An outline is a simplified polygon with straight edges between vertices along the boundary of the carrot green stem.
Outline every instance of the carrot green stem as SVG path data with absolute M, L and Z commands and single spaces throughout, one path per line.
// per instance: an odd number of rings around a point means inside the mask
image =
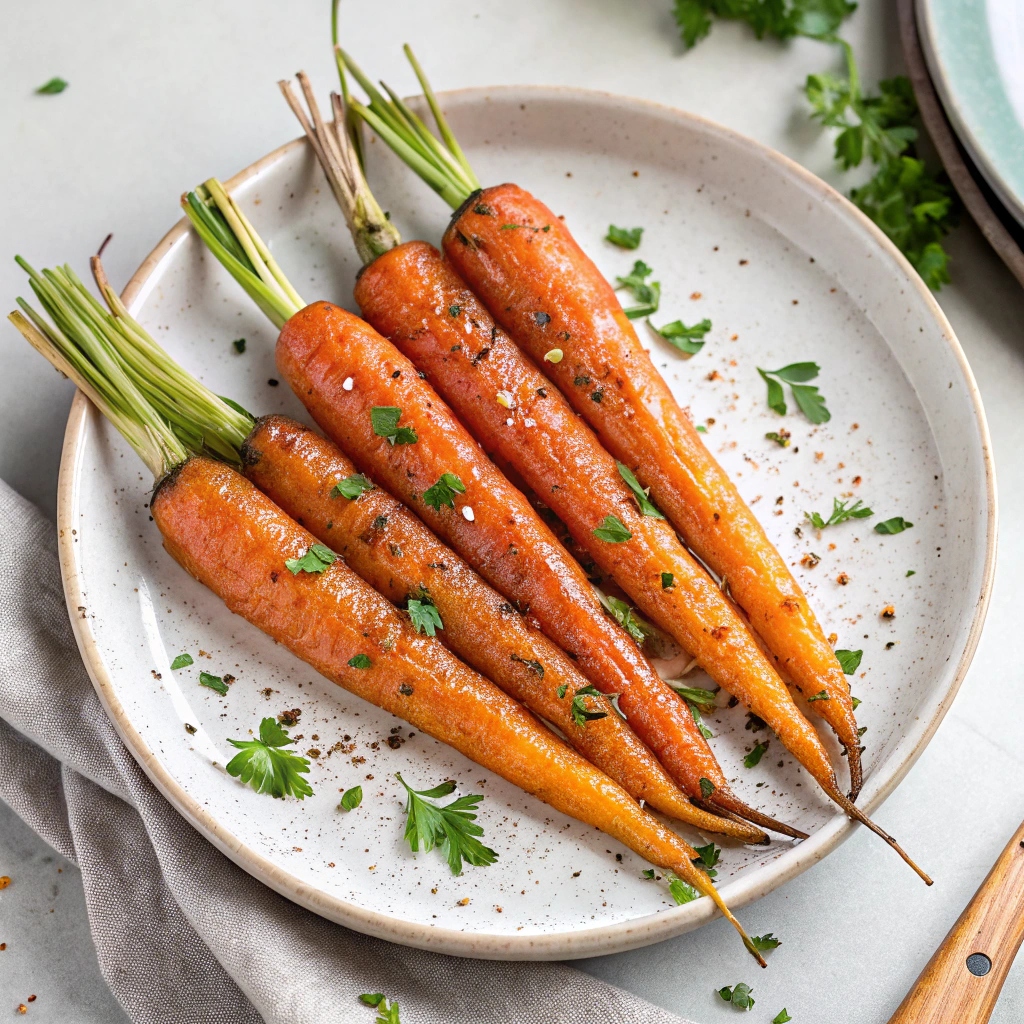
M 182 196 L 181 203 L 196 232 L 214 255 L 250 296 L 265 315 L 279 328 L 305 304 L 278 266 L 264 243 L 237 204 L 216 178 L 211 178 L 192 192 Z
M 373 195 L 366 180 L 353 139 L 345 129 L 346 111 L 338 94 L 332 94 L 333 122 L 329 124 L 324 122 L 307 76 L 300 71 L 297 75 L 309 112 L 308 118 L 289 82 L 281 81 L 279 85 L 290 107 L 302 126 L 342 210 L 361 261 L 366 264 L 402 242 L 398 231 L 390 222 Z
M 345 128 L 361 168 L 365 165 L 359 121 L 349 104 L 350 98 L 344 58 L 338 42 L 338 11 L 340 0 L 332 0 L 332 16 L 331 20 L 332 34 L 332 41 L 341 90 L 342 104 L 345 114 Z
M 49 322 L 21 297 L 17 301 L 22 310 L 10 313 L 9 319 L 24 337 L 54 366 L 72 380 L 124 437 L 158 480 L 189 457 L 191 451 L 179 438 L 168 421 L 160 415 L 133 380 L 118 355 L 119 328 L 67 265 L 39 273 L 20 257 L 15 257 L 17 263 L 28 273 L 33 291 L 49 318 Z

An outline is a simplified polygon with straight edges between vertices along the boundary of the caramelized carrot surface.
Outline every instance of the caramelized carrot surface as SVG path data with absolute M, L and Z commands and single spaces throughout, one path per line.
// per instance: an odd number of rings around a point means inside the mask
M 408 598 L 434 604 L 443 624 L 436 634 L 457 655 L 535 713 L 556 725 L 579 752 L 615 780 L 631 795 L 671 817 L 748 842 L 763 842 L 768 837 L 750 825 L 717 817 L 690 803 L 603 695 L 581 697 L 587 712 L 605 715 L 579 724 L 571 713 L 574 697 L 588 682 L 563 653 L 392 496 L 375 486 L 350 499 L 338 493 L 335 485 L 356 475 L 356 468 L 334 444 L 298 422 L 278 415 L 261 419 L 241 450 L 245 474 L 284 511 L 342 556 L 355 572 L 396 605 L 404 606 Z
M 826 788 L 836 785 L 827 752 L 738 614 L 715 583 L 683 547 L 666 519 L 643 514 L 612 458 L 552 384 L 514 344 L 434 247 L 423 242 L 410 242 L 385 253 L 363 271 L 355 295 L 368 321 L 389 338 L 423 371 L 473 434 L 505 459 L 566 525 L 573 537 L 658 626 L 670 633 L 713 679 L 764 719 L 793 753 Z M 613 516 L 625 532 L 616 540 L 599 536 L 607 516 Z M 604 385 L 590 379 L 580 385 L 596 405 L 603 400 Z M 671 584 L 665 587 L 663 573 L 671 574 Z
M 566 814 L 601 829 L 655 865 L 675 872 L 729 913 L 706 875 L 692 867 L 696 852 L 498 688 L 450 654 L 437 640 L 416 633 L 397 610 L 338 559 L 321 573 L 290 573 L 284 560 L 303 556 L 315 539 L 233 468 L 198 456 L 181 465 L 158 486 L 150 508 L 168 551 L 189 573 L 223 599 L 228 608 L 265 632 L 321 673 L 350 692 L 399 717 Z M 352 668 L 348 662 L 360 654 L 370 658 L 370 668 Z
M 565 224 L 532 195 L 515 185 L 505 184 L 476 193 L 456 214 L 444 238 L 444 253 L 516 343 L 541 365 L 611 453 L 628 466 L 681 533 L 688 546 L 729 585 L 729 591 L 771 651 L 779 669 L 806 697 L 821 694 L 810 706 L 830 724 L 848 751 L 853 797 L 862 786 L 859 741 L 849 685 L 798 583 L 729 478 L 711 455 L 646 353 L 611 286 L 575 241 Z M 564 353 L 560 363 L 541 362 L 556 347 Z M 600 403 L 590 399 L 595 386 L 603 390 Z
M 691 796 L 701 795 L 700 778 L 708 779 L 718 789 L 727 790 L 725 778 L 687 708 L 653 670 L 626 633 L 605 615 L 586 577 L 523 496 L 505 478 L 407 358 L 366 323 L 332 303 L 319 302 L 306 307 L 286 322 L 277 344 L 277 367 L 324 431 L 360 469 L 409 506 L 495 588 L 531 618 L 567 653 L 586 677 L 603 692 L 619 694 L 619 706 L 636 733 L 651 748 L 674 780 Z M 401 409 L 399 424 L 414 429 L 415 442 L 400 443 L 374 433 L 371 410 L 384 407 Z M 454 507 L 429 508 L 423 494 L 447 473 L 455 474 L 466 490 L 453 496 Z M 475 354 L 486 360 L 485 344 Z

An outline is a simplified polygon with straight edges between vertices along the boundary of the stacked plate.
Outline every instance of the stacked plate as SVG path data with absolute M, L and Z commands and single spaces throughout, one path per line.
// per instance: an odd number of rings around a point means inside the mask
M 1017 0 L 902 0 L 902 23 L 904 48 L 924 122 L 967 209 L 1016 276 L 1024 283 L 1024 100 L 1024 6 Z

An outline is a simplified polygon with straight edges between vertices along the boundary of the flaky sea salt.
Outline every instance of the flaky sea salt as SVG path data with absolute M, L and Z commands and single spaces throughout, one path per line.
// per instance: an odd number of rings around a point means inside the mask
M 343 389 L 347 391 L 352 391 L 354 386 L 354 381 L 352 377 L 347 377 L 343 383 Z
M 467 521 L 472 522 L 475 520 L 475 514 L 471 506 L 465 504 L 461 509 L 462 515 Z

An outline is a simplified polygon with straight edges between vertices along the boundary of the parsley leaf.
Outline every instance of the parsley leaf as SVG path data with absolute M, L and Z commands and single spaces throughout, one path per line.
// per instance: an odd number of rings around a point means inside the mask
M 826 700 L 830 699 L 827 689 L 823 688 L 821 691 L 806 698 L 808 702 L 812 702 Z
M 830 526 L 837 525 L 852 519 L 858 519 L 872 516 L 874 511 L 863 505 L 862 499 L 857 499 L 852 505 L 848 502 L 834 498 L 832 511 L 827 520 L 823 519 L 821 515 L 816 512 L 812 513 L 805 512 L 805 517 L 816 528 L 820 530 Z
M 413 852 L 421 850 L 428 852 L 438 846 L 445 853 L 453 876 L 462 874 L 463 860 L 474 866 L 488 866 L 497 859 L 497 854 L 482 844 L 477 837 L 483 835 L 483 829 L 475 823 L 477 805 L 484 798 L 480 795 L 463 795 L 442 808 L 428 801 L 449 795 L 454 791 L 456 783 L 447 781 L 427 791 L 415 791 L 407 785 L 399 772 L 396 777 L 407 792 L 407 821 L 404 838 L 408 841 Z
M 661 572 L 661 579 L 662 589 L 670 589 L 674 584 L 674 574 L 670 572 Z
M 734 986 L 721 988 L 718 992 L 719 996 L 726 1002 L 732 1004 L 736 1009 L 749 1010 L 756 1004 L 752 996 L 752 988 L 743 982 Z
M 844 674 L 851 675 L 855 673 L 860 666 L 863 654 L 863 650 L 855 650 L 857 651 L 839 649 L 834 652 Z
M 616 463 L 620 475 L 632 492 L 637 501 L 643 515 L 661 519 L 666 518 L 649 499 L 649 489 L 643 490 L 633 472 L 624 463 L 618 462 Z
M 874 528 L 876 533 L 893 535 L 898 534 L 912 527 L 913 523 L 907 521 L 901 516 L 897 516 L 877 524 Z
M 213 690 L 222 696 L 226 696 L 229 691 L 229 687 L 222 677 L 201 671 L 199 678 L 199 684 Z
M 709 878 L 715 878 L 717 875 L 716 866 L 720 859 L 721 853 L 721 849 L 712 842 L 707 845 L 693 848 L 698 855 L 692 862 L 697 868 L 707 874 Z
M 238 338 L 231 343 L 233 347 L 238 354 L 244 353 L 246 349 L 246 338 Z
M 626 602 L 616 597 L 598 592 L 598 596 L 602 605 L 615 621 L 626 630 L 638 646 L 642 646 L 648 637 L 654 635 L 655 631 L 652 625 L 635 613 L 635 609 Z
M 68 87 L 69 83 L 65 80 L 59 77 L 54 77 L 35 89 L 35 94 L 46 95 L 53 95 L 62 93 Z
M 373 663 L 369 656 L 364 653 L 360 653 L 349 659 L 347 663 L 349 667 L 364 670 L 371 668 Z
M 588 708 L 586 702 L 586 696 L 602 697 L 602 693 L 592 685 L 588 684 L 576 690 L 573 697 L 570 709 L 571 717 L 577 726 L 584 727 L 588 721 L 598 720 L 608 716 L 608 712 L 604 710 L 595 711 Z
M 617 246 L 626 249 L 635 249 L 639 247 L 644 229 L 640 227 L 628 229 L 618 227 L 614 225 L 609 225 L 608 232 L 606 236 L 606 240 Z
M 676 876 L 669 879 L 669 890 L 672 897 L 677 905 L 683 905 L 699 898 L 701 894 L 692 886 Z
M 818 376 L 820 368 L 815 362 L 802 362 L 788 365 L 778 370 L 764 370 L 758 366 L 757 371 L 768 386 L 768 406 L 781 415 L 785 415 L 787 409 L 782 382 L 789 384 L 794 399 L 803 413 L 813 423 L 818 424 L 830 421 L 831 415 L 817 387 L 804 383 Z
M 387 438 L 392 445 L 399 445 L 415 443 L 419 440 L 414 427 L 398 426 L 402 411 L 399 407 L 371 407 L 371 421 L 373 432 L 378 436 Z
M 441 476 L 438 481 L 423 493 L 423 499 L 425 504 L 439 511 L 443 504 L 455 508 L 454 495 L 465 493 L 466 487 L 458 476 L 445 471 Z
M 763 952 L 772 950 L 781 945 L 781 941 L 774 937 L 773 933 L 769 932 L 762 936 L 752 936 L 751 941 L 756 949 Z
M 240 751 L 225 767 L 229 775 L 236 777 L 259 793 L 269 793 L 275 797 L 295 796 L 300 800 L 314 792 L 308 782 L 301 776 L 308 773 L 310 761 L 293 752 L 280 749 L 293 743 L 288 734 L 271 716 L 261 720 L 258 740 L 227 740 Z
M 633 535 L 615 515 L 606 515 L 598 528 L 593 530 L 593 535 L 609 543 L 621 543 L 630 540 Z
M 711 26 L 710 14 L 726 20 L 747 22 L 758 39 L 770 36 L 783 40 L 801 36 L 827 40 L 835 34 L 844 19 L 856 9 L 856 3 L 845 0 L 675 0 L 674 14 L 686 47 L 691 47 L 708 34 Z
M 703 709 L 709 709 L 714 707 L 716 702 L 716 695 L 711 691 L 701 688 L 681 686 L 672 686 L 672 689 L 681 697 L 689 703 L 698 705 Z
M 422 594 L 419 598 L 410 598 L 407 603 L 407 609 L 413 626 L 418 634 L 422 632 L 431 637 L 435 636 L 436 630 L 444 628 L 440 615 L 432 600 L 427 596 Z
M 187 653 L 182 653 L 174 658 L 170 666 L 171 670 L 177 670 L 191 665 L 194 663 L 191 655 Z
M 297 575 L 301 572 L 316 574 L 322 573 L 337 560 L 337 556 L 330 548 L 315 542 L 302 557 L 297 559 L 293 558 L 285 560 L 285 566 L 293 575 Z
M 628 289 L 637 301 L 637 305 L 623 308 L 625 315 L 631 319 L 645 317 L 657 312 L 660 301 L 660 283 L 645 280 L 652 274 L 652 270 L 643 260 L 636 260 L 629 275 L 616 277 L 616 290 Z
M 357 785 L 345 791 L 342 796 L 339 805 L 339 809 L 347 811 L 353 810 L 361 805 L 363 794 L 361 786 Z
M 781 447 L 788 447 L 791 443 L 791 435 L 789 431 L 783 430 L 776 432 L 774 431 L 765 433 L 765 439 L 774 441 Z
M 777 1016 L 773 1018 L 772 1024 L 787 1024 L 794 1019 L 787 1012 L 786 1008 L 783 1008 Z
M 395 1001 L 386 999 L 382 993 L 365 993 L 359 996 L 359 1000 L 366 1005 L 374 1008 L 378 1011 L 374 1024 L 401 1024 L 399 1013 L 399 1004 Z
M 712 321 L 706 318 L 692 326 L 686 326 L 680 319 L 666 324 L 660 328 L 655 327 L 651 321 L 647 321 L 652 330 L 674 347 L 688 355 L 693 355 L 697 353 L 704 347 L 706 334 L 712 329 Z
M 343 497 L 350 500 L 357 499 L 362 493 L 374 490 L 374 484 L 363 474 L 355 473 L 339 481 L 330 492 L 332 497 Z
M 699 781 L 700 790 L 703 798 L 708 799 L 715 790 L 714 784 L 706 778 L 701 777 Z
M 763 742 L 759 741 L 755 746 L 744 758 L 743 764 L 748 768 L 753 768 L 759 763 L 763 755 L 768 750 L 768 741 Z
M 711 28 L 711 19 L 709 15 L 709 4 L 703 0 L 675 0 L 673 13 L 686 47 L 691 48 L 701 39 L 707 36 Z

